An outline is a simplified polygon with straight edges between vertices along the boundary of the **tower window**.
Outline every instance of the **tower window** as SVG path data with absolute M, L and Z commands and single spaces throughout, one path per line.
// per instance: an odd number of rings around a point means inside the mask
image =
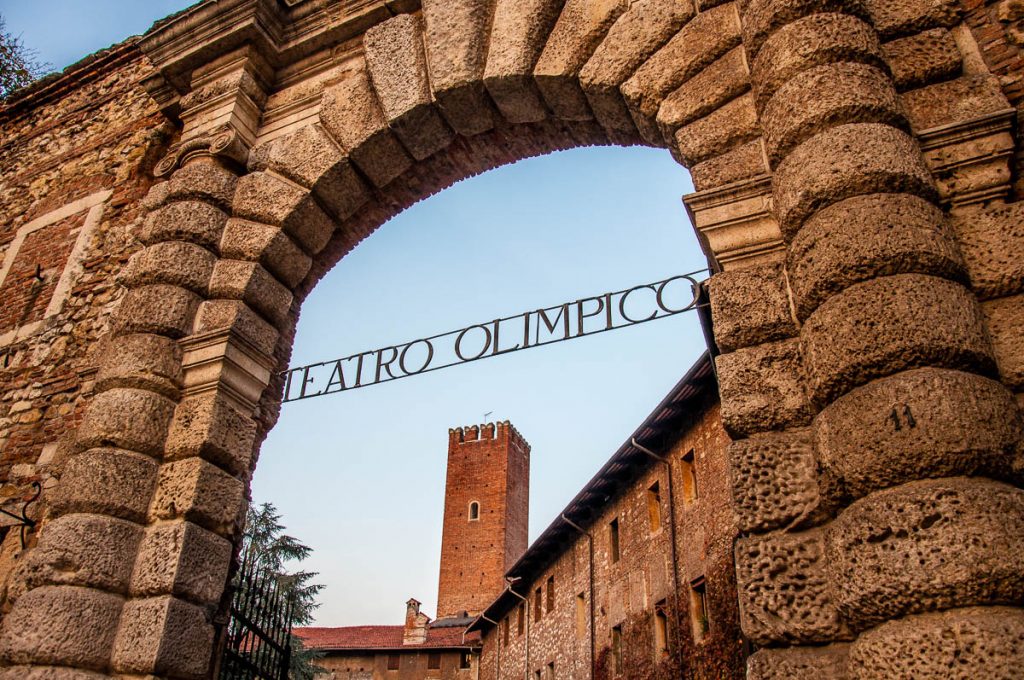
M 654 482 L 649 488 L 647 494 L 647 504 L 651 531 L 656 533 L 661 527 L 661 498 L 659 482 Z
M 613 672 L 619 675 L 622 671 L 622 630 L 621 625 L 612 628 L 611 635 L 611 649 L 613 665 Z
M 540 621 L 542 614 L 542 606 L 543 602 L 542 589 L 539 587 L 535 589 L 534 610 L 534 621 Z
M 546 612 L 550 613 L 554 610 L 555 602 L 555 585 L 553 576 L 549 576 L 546 583 Z
M 690 607 L 694 636 L 695 641 L 701 641 L 709 629 L 710 624 L 708 614 L 706 595 L 706 586 L 704 577 L 701 577 L 691 582 L 690 591 Z
M 688 504 L 692 503 L 699 497 L 695 464 L 694 450 L 690 449 L 682 458 L 683 488 L 684 503 Z
M 509 633 L 510 625 L 509 616 L 507 616 L 503 619 L 502 626 L 502 636 L 503 646 L 507 648 L 509 641 Z
M 620 545 L 619 524 L 618 517 L 610 522 L 609 527 L 609 551 L 610 561 L 614 563 L 618 562 L 620 558 Z
M 468 517 L 469 521 L 475 521 L 479 520 L 480 516 L 480 504 L 476 501 L 472 501 L 469 505 Z
M 667 607 L 666 602 L 663 600 L 655 605 L 654 618 L 654 658 L 656 662 L 660 661 L 668 655 L 668 618 L 666 612 Z
M 576 612 L 577 636 L 581 637 L 585 636 L 587 629 L 589 617 L 587 611 L 585 593 L 579 593 L 576 598 Z
M 517 636 L 521 636 L 524 632 L 525 618 L 525 604 L 520 604 L 517 609 Z

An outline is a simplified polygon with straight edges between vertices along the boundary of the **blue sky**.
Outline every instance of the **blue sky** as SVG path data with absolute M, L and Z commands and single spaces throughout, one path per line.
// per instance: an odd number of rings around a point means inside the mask
M 319 572 L 325 588 L 318 625 L 401 623 L 406 599 L 416 596 L 432 614 L 436 600 L 448 428 L 496 419 L 512 421 L 532 445 L 530 536 L 534 539 L 629 435 L 704 349 L 696 314 L 689 313 L 642 326 L 494 358 L 392 383 L 285 405 L 280 422 L 265 442 L 253 484 L 254 500 L 275 502 L 291 532 L 315 549 L 304 567 Z M 688 175 L 664 150 L 601 148 L 562 152 L 517 163 L 460 183 L 396 217 L 358 247 L 325 278 L 303 306 L 292 365 L 330 359 L 696 270 L 706 266 L 679 198 L 692 190 Z M 154 20 L 191 3 L 147 0 L 0 0 L 9 28 L 57 68 L 147 28 Z

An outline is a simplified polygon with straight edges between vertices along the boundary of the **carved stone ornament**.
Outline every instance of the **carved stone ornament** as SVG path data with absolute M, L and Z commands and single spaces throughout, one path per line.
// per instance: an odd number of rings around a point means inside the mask
M 248 159 L 249 147 L 234 129 L 226 126 L 200 136 L 184 141 L 174 147 L 156 166 L 154 170 L 154 175 L 159 178 L 168 176 L 181 167 L 190 159 L 199 156 L 207 156 L 228 159 L 244 167 Z

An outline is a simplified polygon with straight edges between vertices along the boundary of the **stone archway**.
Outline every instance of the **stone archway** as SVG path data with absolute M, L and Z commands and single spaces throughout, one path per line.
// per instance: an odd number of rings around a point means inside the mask
M 156 168 L 163 181 L 147 195 L 143 245 L 122 277 L 128 289 L 100 363 L 97 386 L 35 549 L 27 554 L 0 640 L 8 663 L 3 678 L 202 677 L 212 650 L 209 613 L 221 596 L 259 443 L 277 418 L 281 384 L 301 299 L 344 253 L 396 212 L 462 178 L 530 155 L 594 143 L 663 145 L 691 170 L 698 192 L 685 200 L 708 254 L 716 262 L 712 298 L 725 426 L 736 441 L 730 449 L 736 511 L 743 534 L 734 551 L 744 633 L 764 649 L 753 655 L 748 676 L 882 678 L 937 674 L 955 657 L 976 676 L 995 676 L 1022 663 L 1024 504 L 1019 396 L 1021 351 L 1013 332 L 1024 276 L 1006 253 L 1021 255 L 1020 212 L 1010 199 L 1011 110 L 953 3 L 855 0 L 440 0 L 371 2 L 233 0 L 201 4 L 153 30 L 141 44 L 157 70 L 145 81 L 150 94 L 181 123 L 181 140 Z

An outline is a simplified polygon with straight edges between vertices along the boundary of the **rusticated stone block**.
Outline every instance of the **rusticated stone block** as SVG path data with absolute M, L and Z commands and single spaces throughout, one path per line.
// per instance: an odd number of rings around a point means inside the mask
M 762 136 L 751 94 L 746 94 L 717 109 L 709 115 L 679 129 L 675 134 L 676 152 L 686 166 L 691 167 L 696 164 L 723 153 L 734 147 Z
M 213 394 L 187 398 L 180 403 L 175 413 L 167 439 L 166 458 L 170 460 L 198 456 L 215 464 L 236 476 L 247 476 L 250 471 L 257 424 L 251 417 L 241 412 L 220 395 Z
M 226 258 L 258 262 L 289 288 L 294 288 L 304 279 L 312 264 L 311 258 L 303 252 L 287 234 L 278 227 L 232 218 L 226 225 L 220 247 L 221 255 Z
M 794 238 L 788 253 L 788 272 L 798 317 L 804 320 L 828 298 L 853 285 L 879 276 L 908 273 L 928 274 L 961 281 L 965 279 L 965 267 L 951 228 L 943 213 L 930 202 L 908 194 L 869 194 L 848 199 L 830 206 L 812 216 Z
M 369 200 L 368 189 L 352 167 L 346 155 L 326 133 L 320 125 L 312 124 L 304 127 L 292 134 L 277 138 L 253 149 L 250 153 L 248 167 L 250 171 L 273 170 L 310 190 L 336 219 L 346 219 Z
M 930 173 L 924 164 L 917 144 L 905 133 L 887 125 L 870 123 L 840 125 L 819 134 L 794 149 L 779 166 L 774 179 L 774 193 L 777 216 L 784 236 L 790 240 L 813 213 L 846 198 L 871 193 L 909 193 L 934 199 L 936 192 Z
M 1024 552 L 1024 490 L 986 479 L 950 478 L 916 482 L 876 493 L 852 504 L 826 530 L 828 566 L 836 602 L 846 621 L 860 629 L 909 614 L 962 606 L 1019 602 L 1024 595 L 1024 565 L 1019 558 Z
M 349 152 L 352 162 L 378 187 L 383 187 L 411 167 L 412 161 L 408 154 L 392 133 L 365 71 L 360 70 L 342 83 L 325 91 L 321 107 L 320 118 L 326 130 Z
M 833 402 L 818 415 L 815 425 L 815 442 L 824 482 L 835 496 L 858 498 L 876 490 L 923 478 L 965 475 L 979 475 L 1005 479 L 1013 479 L 1012 461 L 1014 452 L 1024 434 L 1024 427 L 1010 391 L 998 382 L 972 374 L 955 371 L 925 368 L 905 372 L 867 384 Z
M 716 360 L 719 374 L 723 425 L 732 437 L 742 437 L 762 432 L 809 424 L 811 417 L 811 409 L 803 389 L 801 359 L 797 340 L 769 343 L 721 355 Z
M 153 456 L 160 456 L 167 433 L 167 429 L 175 408 L 175 402 L 151 391 L 131 388 L 116 388 L 97 394 L 92 400 L 77 433 L 76 443 L 82 449 L 98 447 L 115 447 L 135 451 Z
M 0 670 L 0 680 L 111 680 L 108 675 L 83 670 L 54 666 L 12 666 Z
M 209 249 L 215 249 L 220 240 L 223 229 L 228 217 L 224 211 L 212 205 L 198 201 L 176 201 L 168 204 L 150 214 L 147 218 L 139 234 L 139 238 L 143 243 L 151 245 L 166 241 L 183 241 L 197 244 Z
M 326 246 L 334 231 L 334 223 L 318 204 L 313 196 L 300 186 L 265 172 L 257 172 L 245 176 L 239 180 L 234 209 L 235 216 L 280 227 L 286 231 L 307 253 L 316 254 Z
M 182 383 L 182 352 L 177 341 L 162 336 L 150 334 L 131 334 L 112 337 L 106 346 L 96 378 L 97 391 L 105 391 L 115 387 L 130 387 L 152 391 L 176 400 Z
M 210 203 L 226 211 L 230 211 L 237 180 L 237 176 L 229 170 L 211 161 L 198 160 L 189 163 L 175 172 L 170 178 L 167 197 L 168 200 L 196 200 Z
M 53 500 L 53 509 L 56 514 L 81 513 L 92 513 L 106 515 L 143 523 L 157 478 L 157 463 L 150 458 L 141 454 L 113 449 L 95 449 L 70 457 Z
M 425 49 L 433 95 L 445 119 L 460 135 L 471 136 L 490 130 L 494 126 L 493 109 L 481 83 L 486 59 L 495 0 L 423 0 L 423 6 Z
M 383 111 L 395 133 L 412 156 L 419 161 L 450 145 L 454 134 L 442 119 L 432 101 L 423 42 L 421 17 L 409 14 L 402 14 L 374 26 L 365 32 L 363 40 L 368 71 Z
M 143 530 L 138 524 L 100 515 L 72 514 L 60 517 L 45 525 L 36 548 L 28 553 L 20 574 L 29 588 L 50 585 L 82 586 L 122 593 L 126 592 Z
M 193 292 L 177 286 L 156 284 L 130 289 L 121 302 L 115 316 L 115 326 L 121 333 L 148 333 L 164 335 L 170 338 L 179 338 L 189 334 L 200 298 Z
M 950 27 L 956 24 L 959 18 L 956 0 L 862 0 L 869 12 L 872 22 L 881 35 L 888 38 L 915 33 L 937 27 Z
M 665 143 L 656 122 L 660 106 L 667 96 L 729 50 L 737 46 L 740 41 L 739 18 L 734 2 L 700 13 L 683 27 L 669 42 L 642 65 L 621 87 L 638 128 L 647 141 L 660 146 Z
M 0 638 L 0 654 L 9 663 L 33 663 L 58 665 L 84 669 L 105 669 L 109 661 L 115 633 L 124 602 L 120 596 L 89 588 L 65 586 L 45 586 L 30 591 L 18 599 L 13 608 L 4 618 L 3 634 Z
M 798 527 L 819 517 L 822 511 L 817 476 L 817 466 L 808 432 L 803 431 L 761 435 L 731 443 L 729 447 L 730 477 L 734 506 L 741 532 L 763 532 L 784 527 Z
M 245 483 L 200 458 L 188 458 L 161 466 L 156 491 L 149 513 L 151 520 L 184 519 L 223 536 L 232 536 L 236 531 L 240 515 L 244 508 Z
M 635 127 L 619 87 L 649 58 L 671 39 L 695 13 L 691 0 L 638 0 L 617 20 L 580 73 L 580 82 L 596 118 L 601 125 L 610 130 L 631 132 Z
M 801 340 L 811 396 L 819 403 L 825 403 L 871 380 L 911 368 L 931 366 L 995 373 L 990 344 L 984 334 L 980 310 L 974 296 L 960 284 L 930 276 L 901 274 L 857 284 L 826 301 L 808 318 L 801 331 Z
M 899 99 L 887 74 L 873 66 L 853 63 L 834 63 L 811 68 L 796 75 L 780 87 L 764 107 L 761 123 L 765 131 L 766 148 L 771 160 L 777 163 L 796 146 L 821 131 L 845 123 L 882 123 L 899 127 L 907 127 Z
M 188 680 L 200 680 L 206 676 L 213 645 L 213 630 L 204 609 L 170 596 L 133 600 L 126 604 L 114 645 L 112 666 L 116 671 L 124 673 L 151 674 Z
M 798 534 L 779 533 L 739 538 L 734 547 L 741 626 L 744 634 L 755 644 L 824 642 L 847 636 L 830 592 L 822 530 L 816 529 Z
M 891 678 L 913 678 L 917 680 L 1013 680 L 1019 677 L 1024 664 L 1024 610 L 1006 607 L 986 607 L 961 609 L 909 617 L 884 624 L 861 635 L 850 651 L 850 666 L 855 678 L 867 680 L 885 680 Z
M 937 28 L 887 43 L 882 48 L 896 86 L 901 89 L 923 86 L 936 81 L 948 79 L 959 75 L 962 67 L 962 56 L 950 32 L 944 28 Z
M 986 209 L 953 216 L 952 221 L 969 272 L 972 288 L 981 300 L 1024 292 L 1024 202 L 1005 205 L 999 205 Z
M 743 26 L 743 42 L 751 55 L 756 55 L 770 36 L 784 26 L 812 14 L 819 13 L 844 13 L 866 19 L 868 14 L 861 0 L 747 0 L 741 13 Z
M 154 244 L 133 254 L 121 278 L 127 286 L 138 286 L 150 284 L 163 284 L 181 287 L 200 295 L 206 295 L 210 278 L 216 258 L 214 254 L 202 246 L 182 241 L 167 241 Z
M 851 677 L 847 669 L 850 644 L 834 644 L 823 647 L 817 647 L 782 649 L 765 649 L 759 650 L 749 657 L 747 664 L 747 680 L 847 680 Z
M 710 281 L 711 310 L 714 322 L 715 340 L 722 352 L 728 352 L 762 343 L 794 337 L 798 332 L 790 307 L 786 283 L 781 267 L 775 263 L 715 274 Z
M 985 319 L 985 326 L 992 344 L 1001 380 L 1012 389 L 1017 390 L 1024 388 L 1024 333 L 1021 332 L 1024 327 L 1024 294 L 989 301 L 982 304 L 981 308 Z
M 752 80 L 759 111 L 782 85 L 801 72 L 817 66 L 838 62 L 860 63 L 886 68 L 876 32 L 860 18 L 843 13 L 815 13 L 781 27 L 769 37 L 753 61 Z
M 201 304 L 196 316 L 195 333 L 199 334 L 230 330 L 238 334 L 266 355 L 272 354 L 280 334 L 274 327 L 241 301 L 235 300 L 209 300 Z
M 275 324 L 282 325 L 287 317 L 293 300 L 291 292 L 258 263 L 235 260 L 222 259 L 217 261 L 210 283 L 210 296 L 232 299 L 240 299 Z
M 909 120 L 914 131 L 918 133 L 934 128 L 977 118 L 985 114 L 1005 111 L 1011 106 L 1002 92 L 998 80 L 993 76 L 987 75 L 970 75 L 906 92 L 901 97 Z
M 495 9 L 484 79 L 487 90 L 506 119 L 514 123 L 538 122 L 547 118 L 547 111 L 533 82 L 532 71 L 566 0 L 497 0 Z
M 709 114 L 724 104 L 744 93 L 750 86 L 750 77 L 742 47 L 736 47 L 689 79 L 684 84 L 663 99 L 657 113 L 657 122 L 665 140 L 672 139 L 678 128 Z
M 763 148 L 763 140 L 760 138 L 740 145 L 719 156 L 710 159 L 696 165 L 691 170 L 691 175 L 695 188 L 700 191 L 721 187 L 728 184 L 767 174 L 769 170 Z
M 161 207 L 167 202 L 170 191 L 170 185 L 168 181 L 164 181 L 154 184 L 140 202 L 143 208 L 147 211 L 153 211 Z
M 547 104 L 558 118 L 569 120 L 588 120 L 593 117 L 578 78 L 579 73 L 614 23 L 629 6 L 628 0 L 566 0 L 559 18 L 548 39 L 534 70 L 536 82 Z
M 219 601 L 225 587 L 233 548 L 230 541 L 188 522 L 175 522 L 156 525 L 147 529 L 139 547 L 138 555 L 131 578 L 130 592 L 133 597 L 141 597 L 170 594 L 201 605 L 212 605 Z

